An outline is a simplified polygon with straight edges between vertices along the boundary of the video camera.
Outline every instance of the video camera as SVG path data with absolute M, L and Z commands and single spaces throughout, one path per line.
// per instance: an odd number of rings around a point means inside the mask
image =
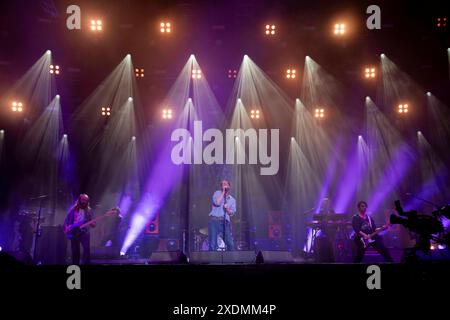
M 402 225 L 409 230 L 419 235 L 419 239 L 417 246 L 421 248 L 425 251 L 428 251 L 430 247 L 430 240 L 432 239 L 437 242 L 449 246 L 448 236 L 444 236 L 444 238 L 440 238 L 434 235 L 441 233 L 444 231 L 443 225 L 440 219 L 442 217 L 450 218 L 450 206 L 448 205 L 434 211 L 433 211 L 431 215 L 424 214 L 420 214 L 415 210 L 407 211 L 405 212 L 402 207 L 399 200 L 395 200 L 395 208 L 398 214 L 399 215 L 392 214 L 390 217 L 390 224 L 398 224 Z

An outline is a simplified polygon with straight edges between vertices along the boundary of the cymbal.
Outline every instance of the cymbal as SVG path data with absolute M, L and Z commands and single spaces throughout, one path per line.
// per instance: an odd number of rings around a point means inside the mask
M 208 235 L 208 228 L 206 227 L 204 228 L 202 228 L 198 230 L 199 233 L 206 236 Z

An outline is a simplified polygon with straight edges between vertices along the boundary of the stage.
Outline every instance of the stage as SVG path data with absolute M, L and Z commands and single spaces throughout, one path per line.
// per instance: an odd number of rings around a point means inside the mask
M 339 301 L 345 317 L 384 315 L 388 311 L 375 300 L 386 293 L 418 297 L 427 294 L 431 301 L 409 300 L 408 308 L 432 305 L 438 287 L 448 288 L 450 252 L 450 42 L 447 6 L 441 0 L 411 4 L 407 0 L 389 1 L 373 5 L 359 1 L 237 0 L 146 0 L 80 0 L 75 4 L 64 0 L 11 1 L 0 1 L 0 291 L 15 293 L 23 304 L 41 297 L 52 312 L 53 301 L 44 291 L 71 298 L 86 294 L 99 311 L 104 310 L 96 298 L 109 297 L 108 310 L 144 310 L 149 318 L 162 311 L 163 316 L 154 319 L 201 318 L 263 318 L 283 314 L 285 320 L 305 317 L 303 311 L 314 310 L 317 317 L 332 302 Z M 66 313 L 85 316 L 84 305 L 67 302 Z M 362 298 L 365 312 L 355 314 L 353 298 Z

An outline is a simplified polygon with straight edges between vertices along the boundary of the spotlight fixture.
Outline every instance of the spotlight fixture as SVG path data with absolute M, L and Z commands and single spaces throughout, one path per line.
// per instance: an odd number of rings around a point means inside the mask
M 172 119 L 173 115 L 173 114 L 171 109 L 163 109 L 162 112 L 162 118 L 167 120 L 168 119 Z
M 160 32 L 163 33 L 171 33 L 172 28 L 172 24 L 169 22 L 164 22 L 164 21 L 160 23 Z
M 20 113 L 23 112 L 24 108 L 23 110 L 23 103 L 20 101 L 12 101 L 11 104 L 11 110 L 12 112 L 16 112 Z
M 275 35 L 276 31 L 276 26 L 272 24 L 272 25 L 267 24 L 265 27 L 265 34 L 269 36 L 271 36 Z
M 408 113 L 409 109 L 409 108 L 408 104 L 399 104 L 398 107 L 398 113 L 404 114 Z
M 376 69 L 372 67 L 366 67 L 365 70 L 365 78 L 369 79 L 374 78 L 375 78 L 376 74 Z
M 135 74 L 136 78 L 143 78 L 144 76 L 144 69 L 142 68 L 135 68 Z
M 97 20 L 93 20 L 95 19 L 91 20 L 90 29 L 95 32 L 102 31 L 103 29 L 103 25 L 102 20 L 96 19 Z
M 112 111 L 110 107 L 102 107 L 101 110 L 101 115 L 107 117 L 111 116 Z
M 447 24 L 447 17 L 438 17 L 436 20 L 436 24 L 437 28 L 446 28 Z
M 250 113 L 250 117 L 253 119 L 259 119 L 260 117 L 260 110 L 252 109 Z
M 202 70 L 197 69 L 193 69 L 192 72 L 192 79 L 201 79 L 202 76 L 201 71 Z
M 233 69 L 234 70 L 229 69 L 228 72 L 228 77 L 229 79 L 234 78 L 238 77 L 237 76 L 237 70 Z
M 286 72 L 286 78 L 289 79 L 295 79 L 296 77 L 296 69 L 287 69 Z
M 50 74 L 59 75 L 60 71 L 60 66 L 58 65 L 50 65 L 50 71 L 49 69 Z
M 343 35 L 346 31 L 346 27 L 344 23 L 336 23 L 334 26 L 334 34 L 337 35 Z
M 315 111 L 315 118 L 321 119 L 319 118 L 324 118 L 325 114 L 325 110 L 322 108 L 316 108 Z

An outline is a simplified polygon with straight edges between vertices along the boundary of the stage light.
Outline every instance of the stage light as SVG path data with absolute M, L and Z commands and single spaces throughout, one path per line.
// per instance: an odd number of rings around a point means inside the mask
M 135 141 L 136 139 L 136 137 L 134 136 L 132 136 L 132 141 Z
M 408 113 L 409 109 L 409 108 L 408 104 L 399 104 L 398 107 L 398 113 L 404 114 Z
M 237 70 L 234 69 L 234 70 L 229 69 L 228 72 L 228 78 L 236 78 L 237 76 Z
M 275 25 L 271 25 L 267 24 L 265 27 L 265 34 L 269 36 L 271 36 L 275 35 L 276 31 L 276 27 Z
M 171 33 L 172 28 L 172 24 L 169 22 L 161 22 L 160 25 L 160 32 L 163 33 Z
M 102 107 L 101 110 L 101 115 L 107 117 L 111 116 L 112 110 L 110 107 Z
M 362 135 L 358 135 L 358 139 L 362 139 Z
M 192 79 L 201 79 L 202 76 L 201 71 L 202 70 L 197 69 L 193 69 L 192 72 Z
M 95 19 L 91 20 L 91 24 L 90 27 L 91 31 L 97 32 L 98 31 L 102 31 L 103 29 L 103 25 L 102 20 L 96 19 L 97 20 L 93 20 Z
M 171 109 L 163 109 L 162 112 L 162 118 L 167 120 L 168 119 L 172 119 L 173 115 L 173 113 Z
M 380 56 L 381 58 L 385 58 L 385 54 L 383 52 Z
M 11 106 L 11 110 L 14 112 L 19 112 L 19 113 L 23 112 L 24 108 L 24 106 L 22 102 L 18 101 L 12 101 Z
M 66 139 L 67 139 L 68 135 L 67 134 L 63 134 L 63 138 Z
M 2 129 L 0 130 L 0 134 L 4 134 L 5 131 Z
M 427 96 L 431 96 L 431 92 L 427 92 L 426 94 Z
M 325 110 L 322 108 L 316 108 L 315 111 L 315 117 L 319 119 L 322 118 L 324 118 L 325 114 Z
M 50 65 L 50 71 L 49 69 L 50 74 L 52 74 L 59 75 L 60 73 L 60 66 L 58 65 Z
M 142 68 L 135 68 L 135 76 L 138 78 L 143 78 L 144 76 L 144 69 Z
M 289 79 L 295 79 L 296 77 L 296 70 L 294 69 L 287 69 L 286 72 L 286 78 Z
M 446 28 L 447 24 L 447 17 L 438 17 L 436 22 L 436 26 L 439 28 Z
M 371 78 L 375 78 L 376 74 L 376 69 L 372 67 L 366 67 L 365 70 L 365 78 L 369 79 Z
M 421 131 L 417 131 L 418 136 L 419 135 L 422 135 L 422 132 Z
M 251 118 L 254 119 L 259 119 L 260 117 L 260 110 L 252 109 L 250 115 Z
M 334 34 L 337 35 L 343 35 L 346 31 L 346 27 L 344 23 L 336 23 L 334 26 Z

